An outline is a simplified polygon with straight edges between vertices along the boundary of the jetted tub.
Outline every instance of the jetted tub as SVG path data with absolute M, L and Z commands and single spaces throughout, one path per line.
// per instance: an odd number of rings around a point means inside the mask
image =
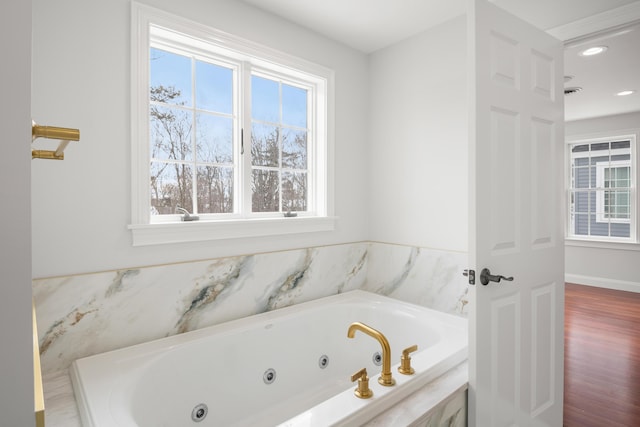
M 71 366 L 71 378 L 84 427 L 136 426 L 141 427 L 280 426 L 323 426 L 360 425 L 386 410 L 467 358 L 467 320 L 461 318 L 363 291 L 353 291 L 146 343 L 77 360 Z M 352 322 L 361 322 L 383 333 L 389 341 L 391 349 L 391 368 L 396 385 L 388 388 L 377 383 L 381 368 L 377 364 L 382 347 L 374 338 L 358 331 L 353 339 L 347 338 L 347 330 Z M 353 395 L 356 384 L 350 381 L 351 375 L 366 367 L 373 396 L 364 400 Z M 418 351 L 410 354 L 414 375 L 403 375 L 398 372 L 402 350 L 417 344 Z

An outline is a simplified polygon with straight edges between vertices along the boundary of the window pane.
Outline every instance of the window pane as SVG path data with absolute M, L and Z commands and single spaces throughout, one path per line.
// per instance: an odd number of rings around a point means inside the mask
M 232 114 L 233 102 L 233 70 L 229 68 L 224 67 L 200 61 L 196 61 L 196 107 L 199 109 L 228 114 Z
M 201 162 L 216 163 L 233 163 L 233 139 L 232 135 L 233 129 L 233 122 L 232 118 L 214 116 L 209 114 L 201 113 L 197 113 L 197 136 L 196 140 L 197 146 L 197 161 Z
M 575 192 L 574 201 L 574 212 L 579 213 L 585 213 L 589 212 L 589 192 Z
M 191 139 L 192 121 L 192 113 L 178 108 L 165 107 L 156 105 L 152 105 L 150 109 L 150 148 L 151 158 L 171 160 L 188 160 L 192 158 L 192 143 Z
M 307 131 L 297 131 L 290 129 L 283 129 L 282 154 L 282 168 L 303 169 L 307 168 Z
M 282 86 L 282 124 L 306 128 L 307 126 L 307 90 L 284 84 Z
M 629 219 L 629 191 L 612 191 L 610 197 L 611 205 L 609 210 L 611 214 L 611 218 L 620 219 Z
M 277 171 L 261 170 L 252 170 L 252 212 L 279 212 L 279 174 Z
M 151 101 L 161 102 L 178 105 L 191 106 L 192 93 L 191 90 L 191 59 L 185 56 L 175 54 L 151 47 L 150 52 L 150 97 Z
M 280 123 L 280 105 L 279 82 L 253 75 L 251 86 L 252 100 L 251 109 L 252 119 L 276 123 Z
M 618 187 L 629 186 L 628 184 L 630 177 L 630 168 L 628 167 L 617 167 L 619 168 L 615 168 L 616 172 L 616 178 L 619 182 Z
M 572 219 L 573 219 L 574 228 L 573 233 L 576 235 L 588 235 L 588 215 L 584 214 L 574 214 Z
M 609 142 L 599 142 L 601 143 L 596 143 L 590 144 L 590 147 L 591 151 L 600 151 L 600 152 L 609 150 Z M 596 155 L 608 155 L 608 153 L 599 153 Z
M 610 236 L 609 226 L 609 222 L 597 222 L 597 216 L 595 213 L 589 215 L 590 225 L 590 235 L 595 236 Z
M 254 123 L 252 126 L 251 145 L 252 165 L 257 166 L 262 166 L 279 167 L 279 128 L 275 126 L 266 125 Z
M 307 174 L 303 172 L 283 172 L 282 177 L 282 197 L 283 211 L 307 211 Z
M 578 188 L 583 189 L 590 188 L 590 178 L 589 167 L 574 168 L 574 188 Z
M 631 234 L 630 233 L 630 224 L 628 223 L 612 223 L 610 226 L 611 232 L 610 236 L 614 237 L 629 238 Z
M 192 180 L 191 167 L 187 164 L 170 163 L 160 162 L 151 162 L 150 169 L 151 204 L 152 208 L 152 212 L 160 214 L 174 214 L 178 206 L 192 212 Z
M 573 145 L 571 151 L 572 153 L 583 152 L 589 151 L 589 144 L 575 144 L 577 145 Z
M 630 141 L 628 140 L 624 141 L 620 141 L 612 142 L 611 145 L 611 149 L 629 149 L 630 147 Z
M 607 188 L 611 187 L 611 168 L 605 168 L 604 171 L 604 187 Z
M 233 169 L 228 167 L 200 166 L 197 170 L 197 180 L 198 186 L 197 190 L 198 208 L 198 213 L 233 213 Z

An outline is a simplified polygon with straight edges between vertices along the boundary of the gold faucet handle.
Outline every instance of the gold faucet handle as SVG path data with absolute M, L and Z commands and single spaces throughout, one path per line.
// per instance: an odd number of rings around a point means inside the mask
M 351 376 L 351 382 L 358 381 L 358 385 L 354 392 L 355 395 L 360 398 L 365 399 L 369 398 L 373 396 L 373 392 L 369 387 L 369 377 L 368 379 L 366 368 L 364 368 L 359 371 L 355 373 Z
M 409 354 L 418 350 L 417 344 L 407 348 L 402 351 L 401 361 L 401 365 L 397 370 L 402 374 L 407 375 L 411 375 L 415 373 L 415 370 L 411 366 L 411 359 Z

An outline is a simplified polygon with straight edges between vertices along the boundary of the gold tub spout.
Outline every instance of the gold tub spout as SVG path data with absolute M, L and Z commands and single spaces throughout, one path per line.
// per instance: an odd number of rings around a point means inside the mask
M 347 336 L 350 338 L 354 338 L 356 330 L 358 330 L 376 339 L 382 347 L 382 371 L 378 381 L 382 386 L 393 386 L 396 381 L 392 378 L 391 367 L 391 352 L 389 343 L 385 336 L 380 332 L 373 328 L 360 322 L 354 322 L 349 327 Z

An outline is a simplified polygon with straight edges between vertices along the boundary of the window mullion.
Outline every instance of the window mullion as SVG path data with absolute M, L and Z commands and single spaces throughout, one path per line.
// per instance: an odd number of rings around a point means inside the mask
M 252 166 L 251 150 L 252 146 L 251 82 L 251 64 L 245 61 L 241 65 L 240 69 L 239 88 L 239 110 L 241 134 L 243 141 L 239 141 L 236 148 L 239 160 L 239 182 L 237 195 L 237 199 L 240 203 L 239 213 L 245 218 L 250 216 L 252 208 L 252 192 L 251 188 Z
M 637 141 L 636 137 L 634 135 L 630 140 L 630 172 L 629 176 L 630 182 L 629 190 L 630 194 L 629 206 L 630 212 L 630 237 L 635 238 L 635 242 L 640 242 L 640 227 L 638 223 L 640 220 L 640 200 L 638 197 L 638 181 L 640 178 L 637 169 L 639 165 L 637 160 L 640 154 L 638 150 Z
M 196 60 L 192 55 L 191 60 L 191 80 L 192 100 L 191 98 L 192 106 L 192 130 L 191 135 L 192 157 L 192 202 L 192 212 L 197 215 L 198 211 L 198 197 L 197 166 L 197 116 L 196 101 L 197 103 L 196 94 Z
M 316 152 L 317 148 L 315 138 L 315 131 L 316 127 L 315 118 L 315 110 L 314 106 L 315 102 L 315 91 L 309 90 L 309 95 L 307 98 L 307 125 L 306 129 L 307 141 L 307 163 L 306 167 L 307 187 L 307 209 L 312 212 L 317 212 L 316 193 L 316 180 L 319 173 L 316 168 L 317 154 Z
M 278 183 L 279 205 L 279 212 L 284 212 L 283 199 L 283 161 L 282 157 L 283 153 L 283 135 L 284 131 L 283 122 L 283 100 L 282 81 L 279 81 L 278 86 L 279 105 L 278 111 L 279 109 L 278 126 L 279 130 L 278 135 Z

